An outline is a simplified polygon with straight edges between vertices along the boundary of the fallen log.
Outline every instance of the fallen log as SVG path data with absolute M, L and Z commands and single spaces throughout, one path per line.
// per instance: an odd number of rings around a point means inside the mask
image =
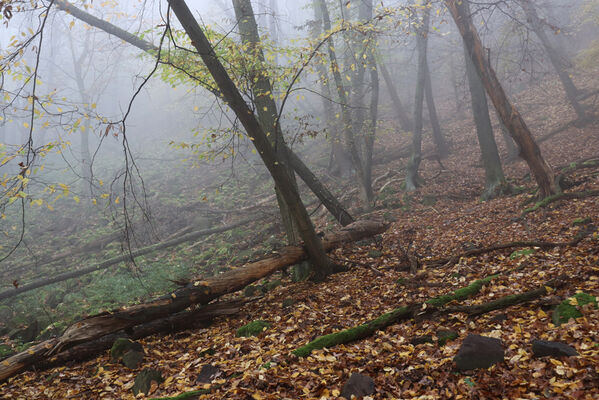
M 120 262 L 129 261 L 138 257 L 149 253 L 167 248 L 205 236 L 217 233 L 221 233 L 249 223 L 255 220 L 255 216 L 235 222 L 231 224 L 209 229 L 197 231 L 186 234 L 174 239 L 158 243 L 132 251 L 131 253 L 111 258 L 95 265 L 77 270 L 58 274 L 51 277 L 47 277 L 10 289 L 0 292 L 0 300 L 10 298 L 22 293 L 52 284 L 68 280 L 107 268 Z
M 567 193 L 563 192 L 553 195 L 549 196 L 538 202 L 532 207 L 528 208 L 523 211 L 522 216 L 535 211 L 541 208 L 545 208 L 550 204 L 559 201 L 569 199 L 580 199 L 582 198 L 599 196 L 599 190 L 588 190 L 590 191 L 576 192 L 569 192 Z
M 281 249 L 273 256 L 229 271 L 217 276 L 193 282 L 169 294 L 148 302 L 87 317 L 73 324 L 58 338 L 45 341 L 7 359 L 0 363 L 0 382 L 18 373 L 31 365 L 40 363 L 78 344 L 89 342 L 122 330 L 130 329 L 142 324 L 169 316 L 181 311 L 194 304 L 205 304 L 223 295 L 240 290 L 249 284 L 287 266 L 293 265 L 307 259 L 307 254 L 302 247 L 288 246 Z M 384 232 L 388 225 L 378 221 L 358 221 L 343 228 L 336 232 L 325 235 L 323 242 L 324 249 L 328 251 L 341 245 L 346 242 L 352 242 Z
M 36 370 L 46 369 L 65 364 L 66 362 L 87 360 L 110 348 L 118 337 L 126 337 L 133 340 L 137 340 L 154 334 L 161 333 L 161 334 L 178 332 L 186 329 L 206 327 L 211 323 L 214 318 L 221 316 L 227 316 L 236 314 L 247 300 L 243 299 L 232 300 L 232 301 L 212 303 L 192 310 L 180 312 L 166 318 L 150 322 L 133 328 L 125 332 L 117 332 L 113 334 L 107 335 L 96 340 L 78 345 L 59 353 L 47 360 L 35 365 Z
M 481 280 L 478 280 L 467 286 L 457 290 L 450 294 L 430 299 L 422 303 L 416 303 L 397 308 L 361 325 L 338 332 L 322 336 L 293 351 L 296 356 L 306 357 L 314 350 L 328 348 L 366 338 L 378 331 L 398 322 L 411 319 L 431 319 L 443 314 L 459 312 L 464 312 L 470 315 L 477 315 L 531 301 L 548 293 L 548 287 L 554 289 L 562 286 L 567 279 L 566 274 L 546 283 L 541 287 L 519 294 L 504 297 L 485 304 L 459 308 L 453 307 L 440 308 L 455 300 L 462 300 L 480 292 L 482 287 L 499 275 L 493 275 Z

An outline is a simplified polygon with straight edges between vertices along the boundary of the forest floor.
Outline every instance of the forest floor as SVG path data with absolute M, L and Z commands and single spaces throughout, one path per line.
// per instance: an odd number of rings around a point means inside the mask
M 466 119 L 445 123 L 443 129 L 451 144 L 451 155 L 442 161 L 444 169 L 434 160 L 424 160 L 421 171 L 427 185 L 409 195 L 399 189 L 402 180 L 389 183 L 385 200 L 395 208 L 377 210 L 379 214 L 388 213 L 396 220 L 380 238 L 351 244 L 330 254 L 336 262 L 353 267 L 347 272 L 335 274 L 322 283 L 293 283 L 283 276 L 283 284 L 255 301 L 247 303 L 238 315 L 217 319 L 209 328 L 143 338 L 145 358 L 137 371 L 111 361 L 108 353 L 83 363 L 38 372 L 28 371 L 0 385 L 0 399 L 134 399 L 131 388 L 138 372 L 148 367 L 160 370 L 165 380 L 161 385 L 153 384 L 147 398 L 169 397 L 192 390 L 206 389 L 203 399 L 306 399 L 337 398 L 350 375 L 356 371 L 374 378 L 375 392 L 370 398 L 475 399 L 558 398 L 599 399 L 599 309 L 584 306 L 584 316 L 555 327 L 546 301 L 565 299 L 580 291 L 599 297 L 599 232 L 593 224 L 599 224 L 599 197 L 562 200 L 523 215 L 535 184 L 526 178 L 527 166 L 522 160 L 506 164 L 505 171 L 512 184 L 527 189 L 522 193 L 482 202 L 478 199 L 484 177 L 472 123 Z M 359 341 L 314 352 L 304 359 L 290 353 L 317 337 L 364 323 L 394 308 L 448 293 L 492 274 L 501 274 L 476 295 L 459 304 L 473 305 L 536 288 L 565 273 L 567 283 L 540 302 L 527 303 L 473 317 L 456 311 L 429 320 L 400 322 Z M 541 143 L 543 155 L 554 166 L 565 166 L 582 159 L 599 156 L 599 120 L 581 127 L 572 127 Z M 551 107 L 534 103 L 559 99 L 559 88 L 552 83 L 518 98 L 523 114 L 538 137 L 574 118 L 567 106 Z M 501 339 L 505 350 L 505 361 L 487 369 L 457 372 L 453 359 L 468 333 Z M 564 242 L 574 239 L 584 218 L 591 218 L 593 233 L 576 245 L 514 253 L 512 249 L 465 257 L 439 267 L 426 266 L 427 261 L 449 257 L 469 249 L 522 240 Z M 556 340 L 572 345 L 580 355 L 566 358 L 532 357 L 532 339 Z M 567 177 L 577 185 L 567 191 L 599 190 L 599 166 L 574 170 Z M 433 343 L 412 345 L 411 338 L 424 335 L 436 337 L 439 330 L 454 330 L 459 337 L 443 346 Z M 256 337 L 236 337 L 236 329 L 253 320 L 267 320 L 272 326 Z M 222 372 L 212 385 L 195 382 L 201 368 L 210 363 Z M 410 138 L 386 135 L 379 138 L 379 148 L 404 149 Z M 375 177 L 404 168 L 407 161 L 405 157 L 377 167 Z M 417 258 L 421 266 L 414 274 L 407 270 L 405 251 Z

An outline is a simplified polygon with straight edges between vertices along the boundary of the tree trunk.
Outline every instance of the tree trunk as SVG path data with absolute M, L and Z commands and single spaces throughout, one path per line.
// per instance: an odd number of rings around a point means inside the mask
M 264 129 L 243 98 L 216 55 L 210 43 L 189 9 L 184 0 L 168 0 L 169 4 L 187 33 L 219 88 L 223 98 L 234 112 L 248 134 L 279 189 L 290 211 L 314 267 L 314 279 L 321 280 L 332 272 L 331 264 L 317 236 L 313 225 L 290 175 L 284 161 L 272 146 Z
M 384 80 L 389 92 L 389 94 L 394 105 L 401 128 L 405 131 L 408 132 L 412 130 L 412 123 L 404 107 L 403 106 L 395 86 L 392 78 L 384 63 L 379 63 L 378 66 L 383 76 Z
M 149 302 L 88 317 L 73 324 L 58 338 L 45 341 L 7 359 L 0 363 L 0 383 L 30 366 L 43 361 L 78 344 L 89 342 L 122 330 L 131 328 L 175 314 L 194 304 L 205 304 L 225 294 L 240 290 L 249 284 L 287 266 L 295 264 L 307 258 L 308 254 L 302 247 L 289 246 L 279 250 L 276 256 L 249 264 L 242 268 L 235 269 L 212 278 L 194 282 L 171 293 Z M 321 244 L 321 248 L 329 250 L 339 246 L 345 242 L 359 240 L 382 232 L 387 228 L 383 223 L 371 221 L 359 221 L 334 234 L 328 234 Z M 178 3 L 174 8 L 186 25 L 191 14 L 183 14 Z M 199 39 L 194 31 L 193 38 Z M 178 0 L 170 0 L 171 5 Z M 202 48 L 201 42 L 198 46 Z
M 468 0 L 444 0 L 461 34 L 468 52 L 488 94 L 491 99 L 503 122 L 519 147 L 521 156 L 527 163 L 540 189 L 540 196 L 545 197 L 560 192 L 560 187 L 554 178 L 554 174 L 551 168 L 542 157 L 540 149 L 534 140 L 525 122 L 518 111 L 511 103 L 507 97 L 484 51 L 480 38 L 471 18 Z
M 585 119 L 585 115 L 584 110 L 578 101 L 578 91 L 568 73 L 565 69 L 563 63 L 562 58 L 559 54 L 557 49 L 553 46 L 544 29 L 543 22 L 538 15 L 535 7 L 531 0 L 520 0 L 520 4 L 526 15 L 527 19 L 536 35 L 540 40 L 553 66 L 556 71 L 563 86 L 569 101 L 571 105 L 574 109 L 579 119 L 581 120 Z
M 497 147 L 493 133 L 485 90 L 465 47 L 464 48 L 465 62 L 471 97 L 472 110 L 483 163 L 485 170 L 485 191 L 482 196 L 484 200 L 494 197 L 497 188 L 505 183 L 505 179 Z
M 442 132 L 438 117 L 434 100 L 430 70 L 427 62 L 425 66 L 425 95 L 431 123 L 432 127 L 432 137 L 436 147 L 438 155 L 442 158 L 447 156 L 448 146 L 442 134 Z
M 57 8 L 66 12 L 72 16 L 111 35 L 113 35 L 142 50 L 156 56 L 158 52 L 159 48 L 151 43 L 141 39 L 134 35 L 108 22 L 98 18 L 76 7 L 64 0 L 54 0 Z M 328 190 L 314 175 L 306 176 L 304 171 L 311 171 L 301 162 L 293 163 L 293 167 L 303 165 L 302 171 L 296 171 L 300 177 L 310 188 L 314 193 L 333 214 L 336 218 L 344 214 L 337 211 L 343 207 Z M 219 97 L 221 94 L 212 88 L 206 88 Z M 329 205 L 333 204 L 332 202 L 336 203 L 333 211 L 329 209 Z M 328 193 L 328 198 L 320 198 L 324 193 Z M 343 225 L 348 223 L 339 221 Z M 309 185 L 308 181 L 312 182 Z
M 233 0 L 233 5 L 242 42 L 248 49 L 251 60 L 248 64 L 253 66 L 253 70 L 249 71 L 249 75 L 256 111 L 261 125 L 269 139 L 278 156 L 284 163 L 293 185 L 297 186 L 292 166 L 290 165 L 284 138 L 281 127 L 278 121 L 278 109 L 273 96 L 273 88 L 269 79 L 265 73 L 267 69 L 253 9 L 249 0 Z M 283 198 L 279 187 L 275 186 L 281 219 L 289 244 L 296 244 L 299 240 L 297 229 L 294 225 L 289 208 Z
M 366 181 L 364 170 L 352 129 L 353 128 L 352 121 L 351 111 L 338 64 L 334 44 L 332 38 L 328 38 L 328 51 L 331 64 L 331 71 L 333 75 L 340 103 L 341 103 L 342 127 L 344 134 L 347 148 L 349 152 L 351 160 L 357 175 L 362 201 L 367 205 L 371 203 L 374 197 L 372 189 Z M 321 8 L 324 29 L 327 33 L 331 30 L 331 24 L 328 9 L 324 0 L 317 0 Z
M 406 186 L 406 191 L 413 191 L 422 184 L 418 172 L 419 167 L 422 157 L 422 148 L 423 112 L 423 105 L 425 93 L 427 64 L 427 55 L 428 33 L 430 17 L 430 8 L 426 7 L 423 13 L 421 24 L 417 29 L 416 36 L 416 43 L 418 54 L 418 68 L 415 95 L 414 112 L 414 120 L 412 144 L 412 155 L 407 167 Z

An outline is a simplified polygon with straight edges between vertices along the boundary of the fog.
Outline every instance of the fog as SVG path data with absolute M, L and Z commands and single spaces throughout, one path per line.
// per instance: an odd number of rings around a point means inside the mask
M 145 291 L 67 313 L 67 300 L 56 300 L 64 309 L 42 310 L 33 293 L 6 297 L 13 316 L 24 314 L 29 303 L 44 326 L 62 318 L 70 321 L 80 314 L 144 300 L 172 288 L 172 279 L 214 274 L 252 258 L 242 248 L 274 241 L 286 245 L 291 237 L 278 213 L 273 180 L 237 114 L 204 66 L 195 47 L 178 20 L 165 1 L 60 1 L 48 8 L 50 2 L 12 2 L 12 18 L 2 17 L 0 31 L 0 292 L 99 263 L 198 230 L 224 226 L 238 220 L 240 210 L 259 208 L 266 221 L 242 233 L 209 237 L 210 242 L 189 245 L 162 257 L 126 258 L 114 272 L 139 279 Z M 464 144 L 451 136 L 457 120 L 473 123 L 472 80 L 485 77 L 468 76 L 462 37 L 443 1 L 327 1 L 333 33 L 324 31 L 322 11 L 309 0 L 252 0 L 266 61 L 252 58 L 253 47 L 242 43 L 234 8 L 230 0 L 191 0 L 186 3 L 211 40 L 216 53 L 258 121 L 264 125 L 260 96 L 271 96 L 278 109 L 278 123 L 286 143 L 355 216 L 382 210 L 380 177 L 397 166 L 376 167 L 400 158 L 403 164 L 393 183 L 410 193 L 425 185 L 418 175 L 419 162 L 443 166 L 445 155 Z M 575 104 L 571 106 L 558 78 L 571 76 L 588 91 L 595 76 L 599 30 L 596 5 L 586 0 L 537 0 L 533 2 L 555 57 L 535 31 L 534 22 L 516 0 L 497 2 L 471 2 L 472 20 L 481 38 L 485 57 L 509 99 L 514 99 L 525 119 L 533 116 L 534 107 L 565 107 L 564 123 L 581 115 Z M 476 196 L 491 200 L 506 181 L 499 158 L 508 172 L 507 156 L 517 159 L 518 148 L 490 95 L 486 112 L 495 132 L 490 133 L 499 167 L 493 166 L 473 130 L 468 142 L 481 146 L 480 174 L 476 176 Z M 314 220 L 334 225 L 336 215 L 328 215 L 321 198 L 298 177 L 300 195 Z M 73 283 L 58 283 L 64 292 L 82 293 L 88 284 L 102 284 L 106 276 L 99 274 Z M 168 265 L 164 286 L 149 283 L 153 262 Z M 104 23 L 103 30 L 64 10 L 66 3 Z M 255 85 L 263 75 L 272 82 L 272 93 L 259 93 Z M 441 124 L 440 140 L 449 143 L 446 149 L 434 139 L 435 124 Z M 214 263 L 202 259 L 211 248 L 222 249 L 223 257 L 210 253 Z M 533 90 L 536 97 L 530 101 L 520 100 Z M 430 26 L 424 27 L 426 9 L 430 11 Z M 334 66 L 330 49 L 336 50 L 338 66 Z M 559 100 L 542 94 L 561 92 Z M 77 250 L 67 257 L 58 260 L 56 255 Z M 422 70 L 422 41 L 427 72 Z M 537 132 L 550 129 L 541 123 Z

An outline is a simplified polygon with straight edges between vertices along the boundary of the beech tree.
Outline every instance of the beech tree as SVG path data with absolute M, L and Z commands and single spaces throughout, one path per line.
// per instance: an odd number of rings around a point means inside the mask
M 279 188 L 293 218 L 314 267 L 314 279 L 323 280 L 332 270 L 330 262 L 315 231 L 314 227 L 304 206 L 285 162 L 276 151 L 269 140 L 263 127 L 243 98 L 215 53 L 209 41 L 186 4 L 184 0 L 169 0 L 168 3 L 185 30 L 217 85 L 223 98 L 236 115 L 248 134 L 275 182 Z

